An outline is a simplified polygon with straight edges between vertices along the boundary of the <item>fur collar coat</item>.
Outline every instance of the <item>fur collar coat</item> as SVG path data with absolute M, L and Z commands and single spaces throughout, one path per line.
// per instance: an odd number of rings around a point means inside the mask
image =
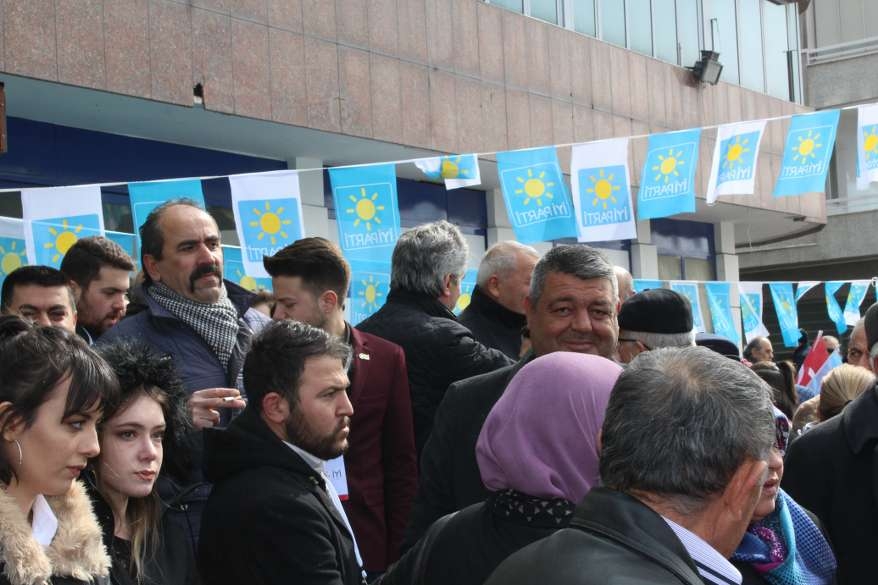
M 90 501 L 81 483 L 75 481 L 66 495 L 46 498 L 58 521 L 57 531 L 50 545 L 46 549 L 33 538 L 31 526 L 13 498 L 0 489 L 0 581 L 0 585 L 57 585 L 63 583 L 108 583 L 110 560 L 103 545 L 101 529 L 93 513 Z

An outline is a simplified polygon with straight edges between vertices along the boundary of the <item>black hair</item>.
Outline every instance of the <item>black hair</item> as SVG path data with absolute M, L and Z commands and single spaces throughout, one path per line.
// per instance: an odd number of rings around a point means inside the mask
M 243 376 L 249 404 L 261 412 L 263 397 L 272 392 L 276 392 L 287 398 L 293 403 L 298 402 L 298 389 L 307 359 L 326 355 L 340 359 L 346 364 L 350 356 L 350 347 L 339 339 L 318 328 L 292 320 L 272 321 L 253 340 L 243 368 Z
M 0 433 L 13 424 L 20 421 L 28 428 L 34 423 L 39 407 L 48 400 L 52 392 L 65 380 L 69 382 L 63 418 L 100 408 L 103 400 L 112 400 L 118 390 L 117 379 L 109 365 L 78 336 L 60 328 L 34 325 L 14 316 L 2 316 L 0 322 L 0 402 L 9 402 L 12 406 L 0 422 Z M 7 484 L 14 475 L 9 462 L 0 457 L 0 481 Z
M 63 287 L 67 290 L 71 310 L 75 311 L 75 302 L 72 291 L 69 286 L 69 279 L 59 270 L 48 266 L 38 265 L 30 265 L 20 267 L 8 274 L 3 282 L 0 292 L 0 308 L 8 310 L 15 291 L 15 287 L 20 286 L 34 285 L 47 288 Z

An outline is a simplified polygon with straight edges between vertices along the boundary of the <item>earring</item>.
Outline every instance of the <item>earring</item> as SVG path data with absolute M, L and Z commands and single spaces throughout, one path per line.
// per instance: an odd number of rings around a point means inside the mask
M 23 462 L 23 455 L 21 446 L 18 440 L 13 440 L 17 447 L 19 456 L 18 461 L 19 466 L 21 466 Z

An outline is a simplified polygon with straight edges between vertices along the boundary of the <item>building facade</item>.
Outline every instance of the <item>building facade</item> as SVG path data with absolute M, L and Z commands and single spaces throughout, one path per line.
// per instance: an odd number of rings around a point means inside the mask
M 125 182 L 137 180 L 224 175 L 285 168 L 312 169 L 301 174 L 306 233 L 336 239 L 335 214 L 324 168 L 338 165 L 404 160 L 441 153 L 479 153 L 483 186 L 455 192 L 425 181 L 412 164 L 397 165 L 403 228 L 446 217 L 461 226 L 471 245 L 473 266 L 488 245 L 513 236 L 498 185 L 494 152 L 528 147 L 558 145 L 632 135 L 631 186 L 636 190 L 649 133 L 805 112 L 798 48 L 800 33 L 796 6 L 761 0 L 5 0 L 0 25 L 0 80 L 5 82 L 10 150 L 0 160 L 0 186 L 8 188 L 119 181 L 122 185 L 103 188 L 108 229 L 131 231 Z M 760 154 L 756 195 L 724 198 L 712 208 L 703 203 L 716 131 L 703 132 L 697 175 L 698 209 L 694 214 L 638 223 L 638 240 L 597 244 L 616 262 L 644 279 L 738 280 L 740 247 L 782 240 L 826 224 L 826 201 L 821 193 L 775 200 L 770 194 L 781 162 L 787 120 L 771 121 Z M 205 197 L 229 244 L 235 243 L 227 180 L 205 180 Z M 703 48 L 718 51 L 724 67 L 721 83 L 713 86 L 698 84 L 689 70 Z M 21 216 L 17 192 L 0 193 L 0 215 Z M 560 146 L 558 157 L 567 173 L 569 146 Z

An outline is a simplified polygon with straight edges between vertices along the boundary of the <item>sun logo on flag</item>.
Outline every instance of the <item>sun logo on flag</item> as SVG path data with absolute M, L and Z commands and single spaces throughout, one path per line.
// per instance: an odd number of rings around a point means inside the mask
M 868 161 L 878 157 L 878 125 L 873 125 L 864 128 L 864 136 L 863 147 Z
M 682 150 L 675 152 L 673 148 L 668 148 L 667 156 L 660 154 L 656 155 L 660 163 L 651 167 L 653 171 L 657 172 L 653 180 L 657 182 L 663 178 L 666 185 L 670 180 L 671 176 L 680 177 L 678 167 L 685 165 L 685 161 L 680 158 L 684 155 Z
M 60 227 L 60 231 L 54 226 L 50 226 L 47 230 L 55 240 L 43 243 L 43 248 L 47 250 L 54 248 L 57 252 L 52 255 L 52 262 L 58 262 L 77 241 L 84 227 L 81 223 L 71 228 L 69 220 L 64 217 Z
M 239 285 L 245 289 L 251 292 L 257 292 L 259 288 L 255 278 L 251 276 L 245 274 L 242 269 L 236 267 L 235 272 L 235 278 Z
M 258 219 L 249 221 L 249 227 L 258 229 L 257 240 L 262 241 L 267 235 L 272 246 L 277 245 L 277 235 L 284 239 L 288 239 L 290 235 L 285 231 L 284 226 L 291 225 L 292 221 L 282 217 L 285 211 L 283 206 L 272 209 L 271 201 L 266 200 L 264 204 L 264 211 L 257 208 L 252 208 L 252 212 Z
M 613 193 L 620 190 L 620 186 L 613 183 L 615 176 L 613 173 L 607 174 L 604 169 L 600 169 L 597 178 L 593 176 L 588 177 L 593 187 L 586 188 L 586 192 L 594 195 L 591 206 L 596 207 L 601 204 L 603 209 L 607 209 L 609 201 L 615 205 L 618 202 Z
M 364 310 L 371 311 L 375 311 L 380 307 L 379 298 L 385 294 L 380 290 L 381 283 L 375 280 L 373 275 L 369 275 L 368 278 L 361 281 L 363 288 L 358 294 L 362 299 Z
M 813 129 L 809 129 L 806 136 L 797 136 L 797 141 L 791 148 L 793 152 L 792 160 L 798 164 L 806 164 L 809 160 L 813 160 L 817 158 L 817 150 L 824 145 L 818 141 L 822 138 L 819 132 L 815 133 Z
M 348 199 L 355 205 L 344 210 L 348 214 L 357 216 L 353 223 L 354 227 L 358 227 L 362 222 L 365 226 L 367 231 L 371 231 L 372 227 L 372 222 L 379 225 L 382 223 L 378 213 L 385 210 L 385 206 L 376 203 L 379 195 L 376 191 L 369 196 L 365 187 L 360 187 L 360 197 L 358 198 L 354 195 L 349 195 Z
M 542 198 L 553 199 L 554 197 L 553 193 L 546 190 L 555 186 L 555 181 L 545 181 L 546 171 L 541 171 L 538 175 L 534 175 L 533 169 L 527 168 L 527 177 L 519 176 L 515 176 L 515 181 L 523 187 L 514 190 L 515 195 L 524 195 L 523 205 L 528 205 L 533 199 L 539 207 L 543 205 Z
M 26 249 L 17 250 L 18 244 L 18 240 L 11 239 L 8 251 L 4 245 L 0 245 L 0 273 L 7 275 L 18 268 L 25 264 L 26 258 Z
M 733 141 L 729 143 L 722 165 L 724 169 L 733 169 L 737 165 L 741 165 L 745 164 L 743 155 L 750 152 L 749 143 L 749 138 L 745 137 L 742 139 L 741 135 L 737 135 Z
M 461 165 L 462 158 L 459 154 L 455 157 L 446 157 L 442 159 L 440 170 L 440 176 L 444 179 L 454 179 L 462 177 L 466 178 L 470 177 L 471 173 L 469 169 Z

